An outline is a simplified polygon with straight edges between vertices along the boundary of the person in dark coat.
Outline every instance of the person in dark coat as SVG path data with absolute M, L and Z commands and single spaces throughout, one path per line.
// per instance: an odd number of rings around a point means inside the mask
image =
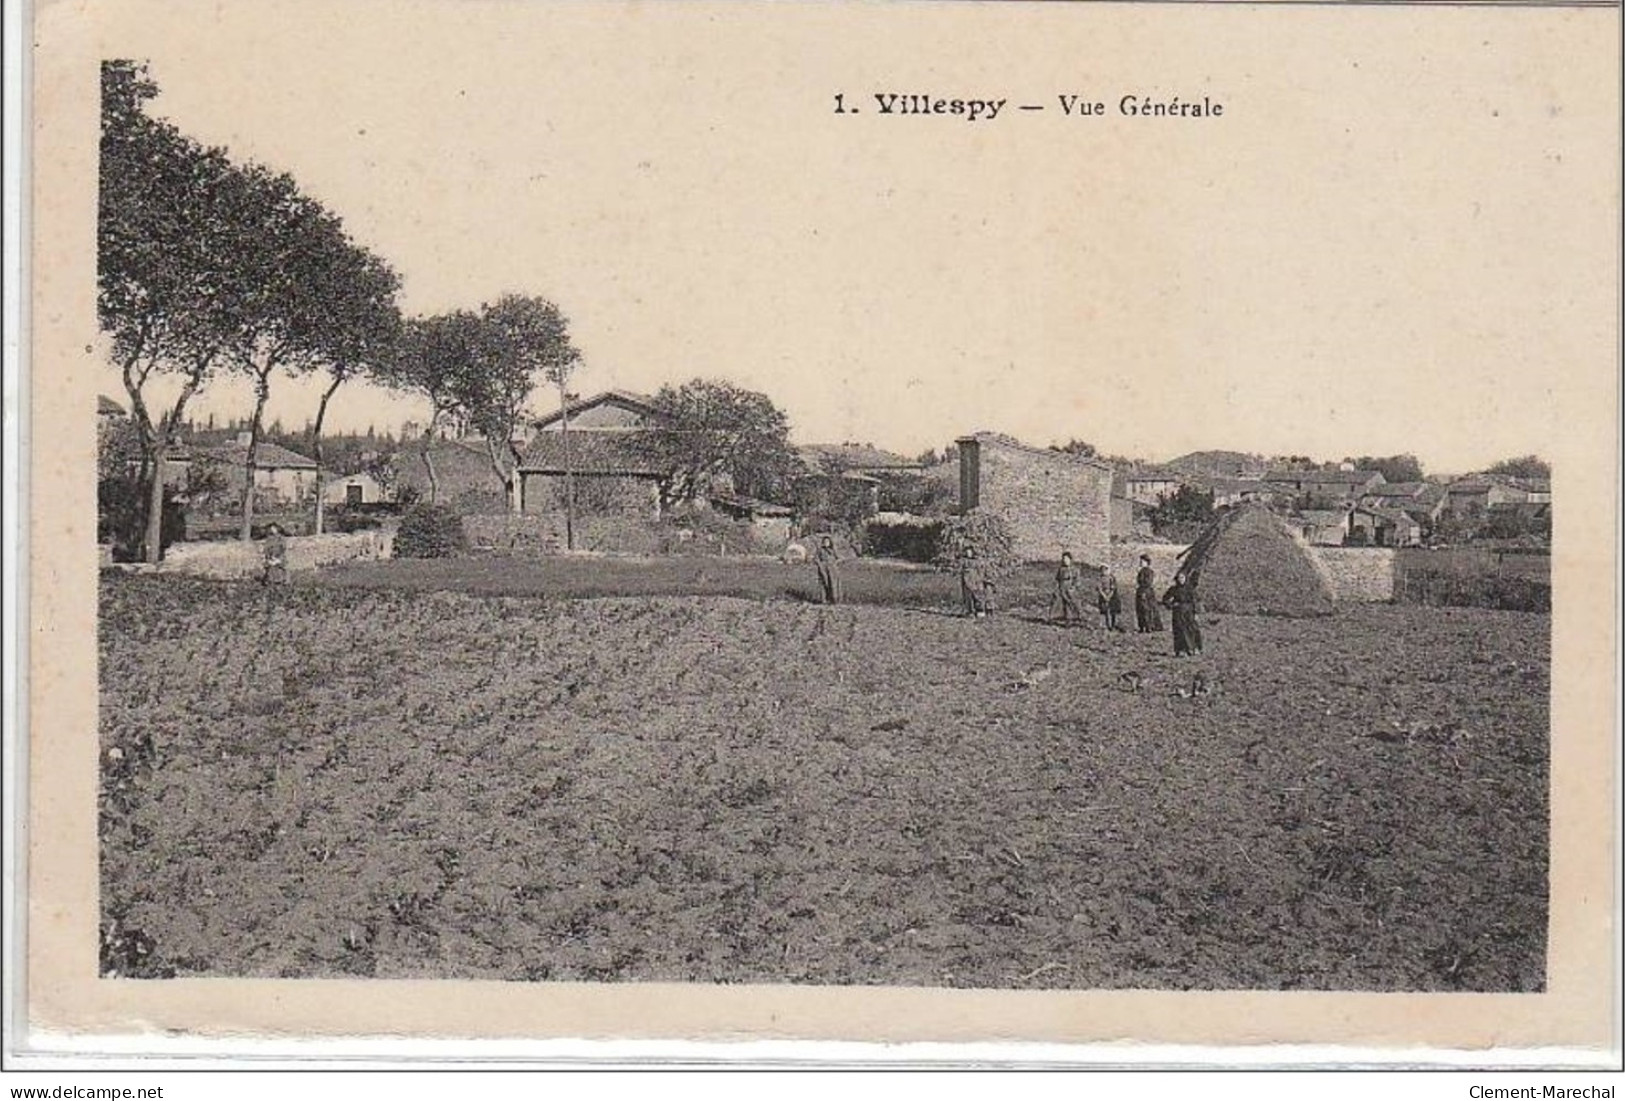
M 973 547 L 966 547 L 962 552 L 959 565 L 959 573 L 963 606 L 966 617 L 983 618 L 988 614 L 992 584 Z
M 1120 629 L 1118 621 L 1121 613 L 1121 600 L 1116 580 L 1109 566 L 1102 566 L 1097 591 L 1097 604 L 1107 631 L 1116 631 Z
M 1139 633 L 1155 633 L 1163 630 L 1158 600 L 1155 588 L 1155 573 L 1152 569 L 1150 555 L 1141 554 L 1140 559 L 1140 566 L 1136 575 L 1135 605 L 1137 618 L 1137 625 Z
M 840 603 L 841 595 L 840 579 L 838 569 L 839 558 L 832 537 L 824 534 L 814 556 L 817 573 L 824 603 L 832 605 Z
M 1176 576 L 1174 585 L 1163 595 L 1161 603 L 1171 609 L 1174 644 L 1175 656 L 1201 656 L 1203 645 L 1201 632 L 1197 620 L 1197 597 L 1194 583 L 1185 571 L 1180 571 Z
M 1060 622 L 1064 625 L 1069 625 L 1075 620 L 1082 621 L 1079 591 L 1082 581 L 1081 571 L 1074 562 L 1069 552 L 1063 552 L 1056 575 L 1057 597 L 1060 609 Z
M 279 526 L 273 523 L 269 526 L 263 548 L 264 562 L 263 582 L 267 585 L 284 585 L 288 580 L 286 540 Z

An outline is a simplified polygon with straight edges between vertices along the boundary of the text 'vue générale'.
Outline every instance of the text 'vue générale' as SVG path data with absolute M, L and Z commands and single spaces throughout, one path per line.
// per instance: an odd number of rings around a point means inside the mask
M 1012 101 L 1010 97 L 975 97 L 921 93 L 877 92 L 868 97 L 847 98 L 845 93 L 834 94 L 834 113 L 842 115 L 870 115 L 892 118 L 938 118 L 972 122 L 990 122 L 1020 114 L 1047 114 L 1063 118 L 1096 119 L 1110 115 L 1131 118 L 1217 119 L 1223 117 L 1226 105 L 1210 96 L 1190 98 L 1173 95 L 1131 93 L 1106 97 L 1095 97 L 1069 93 L 1042 99 Z

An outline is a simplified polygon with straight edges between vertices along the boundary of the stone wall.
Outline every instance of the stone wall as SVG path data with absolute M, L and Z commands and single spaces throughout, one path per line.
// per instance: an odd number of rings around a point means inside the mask
M 961 506 L 978 507 L 1003 517 L 1010 529 L 1018 556 L 1037 561 L 1057 560 L 1062 550 L 1069 550 L 1078 561 L 1105 562 L 1110 552 L 1110 468 L 1072 455 L 1031 447 L 1000 437 L 985 434 L 958 441 L 961 464 Z
M 223 541 L 173 544 L 166 552 L 159 570 L 219 578 L 258 577 L 264 568 L 264 542 Z M 303 571 L 342 563 L 390 558 L 393 548 L 393 533 L 381 529 L 353 533 L 287 537 L 289 571 Z
M 1390 548 L 1315 547 L 1312 551 L 1320 561 L 1332 584 L 1334 598 L 1339 602 L 1356 603 L 1386 602 L 1394 599 L 1396 588 L 1396 552 Z

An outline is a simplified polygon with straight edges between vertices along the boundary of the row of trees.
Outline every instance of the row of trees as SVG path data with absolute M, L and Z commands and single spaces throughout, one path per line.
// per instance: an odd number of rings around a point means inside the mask
M 222 149 L 203 146 L 147 110 L 158 89 L 143 65 L 113 60 L 102 65 L 97 310 L 130 403 L 138 454 L 134 479 L 144 492 L 143 557 L 159 559 L 165 456 L 176 445 L 189 403 L 217 377 L 233 373 L 253 387 L 241 511 L 241 537 L 252 537 L 256 456 L 266 406 L 275 380 L 320 374 L 325 380 L 309 436 L 318 471 L 316 526 L 321 531 L 323 425 L 332 399 L 345 383 L 360 378 L 421 396 L 432 406 L 429 442 L 438 419 L 457 411 L 488 439 L 494 468 L 515 499 L 510 446 L 521 409 L 543 379 L 562 387 L 579 360 L 560 310 L 545 299 L 512 295 L 479 309 L 403 321 L 395 299 L 401 282 L 389 264 L 350 238 L 340 219 L 302 191 L 291 177 L 256 164 L 236 165 Z M 160 377 L 180 383 L 174 400 L 160 409 L 148 398 Z

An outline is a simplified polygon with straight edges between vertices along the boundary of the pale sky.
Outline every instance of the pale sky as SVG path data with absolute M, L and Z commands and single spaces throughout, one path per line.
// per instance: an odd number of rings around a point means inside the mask
M 402 274 L 408 314 L 474 305 L 508 291 L 547 295 L 566 312 L 586 365 L 571 388 L 583 394 L 715 376 L 767 392 L 790 416 L 798 442 L 862 440 L 909 454 L 985 428 L 1041 444 L 1082 437 L 1105 451 L 1161 459 L 1204 447 L 1319 456 L 1413 451 L 1431 471 L 1458 471 L 1549 447 L 1565 416 L 1560 394 L 1574 377 L 1607 382 L 1615 366 L 1618 93 L 1596 96 L 1617 32 L 1617 10 L 1567 12 L 1595 26 L 1570 49 L 1574 24 L 1518 12 L 1408 11 L 1404 26 L 1384 25 L 1385 13 L 1288 9 L 1263 40 L 1234 11 L 1031 5 L 668 5 L 466 3 L 414 8 L 410 21 L 375 3 L 229 8 L 152 34 L 135 25 L 108 50 L 147 59 L 163 93 L 153 107 L 195 137 L 289 172 Z M 874 92 L 914 92 L 1010 100 L 994 121 L 880 116 Z M 396 427 L 418 407 L 359 384 L 340 392 L 329 416 L 334 428 Z M 1218 120 L 1136 120 L 1115 113 L 1126 92 L 1211 96 L 1226 106 Z M 314 410 L 313 390 L 279 380 L 267 413 L 296 426 Z M 247 388 L 218 385 L 193 405 L 196 416 L 246 414 Z M 1059 93 L 1107 101 L 1106 119 L 1063 118 Z M 836 91 L 861 114 L 835 115 Z

